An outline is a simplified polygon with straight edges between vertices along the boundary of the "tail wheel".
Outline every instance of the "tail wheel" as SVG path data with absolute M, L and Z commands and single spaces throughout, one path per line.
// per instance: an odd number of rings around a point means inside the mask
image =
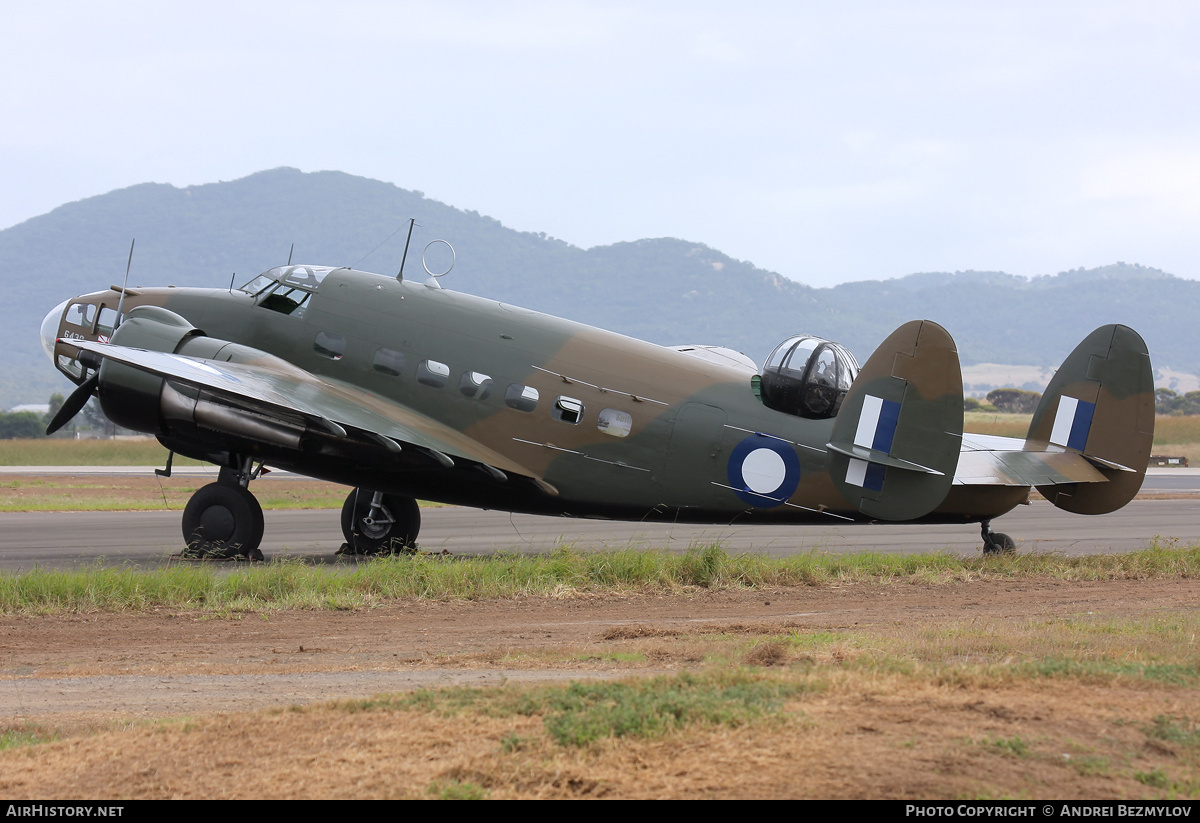
M 214 483 L 203 487 L 193 494 L 184 510 L 182 521 L 182 530 L 186 547 L 184 556 L 217 559 L 244 555 L 252 559 L 262 560 L 262 555 L 258 548 L 264 535 L 264 520 L 261 506 L 249 490 L 241 486 L 219 483 Z
M 983 551 L 984 555 L 1011 554 L 1016 552 L 1016 543 L 1009 535 L 1002 533 L 992 533 L 986 536 Z
M 351 492 L 343 505 L 341 517 L 342 531 L 351 552 L 355 554 L 389 554 L 415 550 L 417 537 L 420 527 L 420 512 L 416 500 L 410 497 L 387 494 L 360 488 Z

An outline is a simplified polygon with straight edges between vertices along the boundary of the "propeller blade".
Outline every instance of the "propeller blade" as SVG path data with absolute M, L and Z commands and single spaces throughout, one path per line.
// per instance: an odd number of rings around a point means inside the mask
M 72 392 L 46 428 L 46 435 L 53 434 L 75 417 L 92 396 L 95 391 L 99 381 L 99 373 L 95 372 Z

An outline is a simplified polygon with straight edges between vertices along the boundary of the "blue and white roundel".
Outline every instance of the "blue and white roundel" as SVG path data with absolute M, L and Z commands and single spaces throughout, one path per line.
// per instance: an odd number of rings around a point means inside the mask
M 755 433 L 741 441 L 733 450 L 728 463 L 728 476 L 730 485 L 741 500 L 756 507 L 770 508 L 783 504 L 795 491 L 799 483 L 801 470 L 800 463 L 793 447 L 784 440 Z

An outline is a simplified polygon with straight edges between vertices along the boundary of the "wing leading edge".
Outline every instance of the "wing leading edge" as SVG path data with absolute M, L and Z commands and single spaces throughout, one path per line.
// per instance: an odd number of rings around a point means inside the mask
M 406 446 L 419 448 L 449 469 L 456 458 L 489 467 L 498 473 L 515 474 L 543 483 L 538 474 L 458 431 L 401 404 L 339 381 L 317 376 L 293 366 L 283 369 L 245 363 L 234 363 L 116 345 L 73 340 L 63 340 L 72 346 L 168 381 L 208 391 L 233 408 L 285 422 L 300 417 L 313 426 L 335 436 L 347 437 L 348 431 L 356 431 L 388 451 L 399 452 Z

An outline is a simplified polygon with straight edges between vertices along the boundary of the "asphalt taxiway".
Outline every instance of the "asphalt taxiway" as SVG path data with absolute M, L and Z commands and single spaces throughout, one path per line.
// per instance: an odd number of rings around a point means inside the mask
M 423 508 L 420 547 L 464 556 L 501 552 L 547 552 L 564 543 L 585 551 L 637 546 L 683 551 L 692 546 L 718 542 L 731 552 L 756 552 L 779 556 L 814 550 L 836 552 L 869 551 L 916 553 L 946 551 L 966 556 L 979 554 L 981 542 L 977 525 L 798 525 L 710 526 L 589 520 L 512 514 L 455 507 Z M 992 523 L 995 529 L 1014 536 L 1021 551 L 1057 552 L 1069 555 L 1133 551 L 1157 541 L 1200 542 L 1200 469 L 1151 470 L 1142 497 L 1115 513 L 1097 517 L 1071 515 L 1041 500 L 1019 508 Z M 0 513 L 0 570 L 15 571 L 33 568 L 69 568 L 96 563 L 150 565 L 168 563 L 181 547 L 180 511 L 150 512 L 64 512 Z M 337 510 L 274 510 L 265 512 L 266 534 L 261 548 L 268 558 L 288 556 L 319 562 L 342 562 L 334 554 L 342 542 Z M 63 468 L 53 473 L 123 473 L 128 470 Z M 20 467 L 22 475 L 37 473 L 34 467 Z M 127 471 L 146 473 L 145 467 Z

